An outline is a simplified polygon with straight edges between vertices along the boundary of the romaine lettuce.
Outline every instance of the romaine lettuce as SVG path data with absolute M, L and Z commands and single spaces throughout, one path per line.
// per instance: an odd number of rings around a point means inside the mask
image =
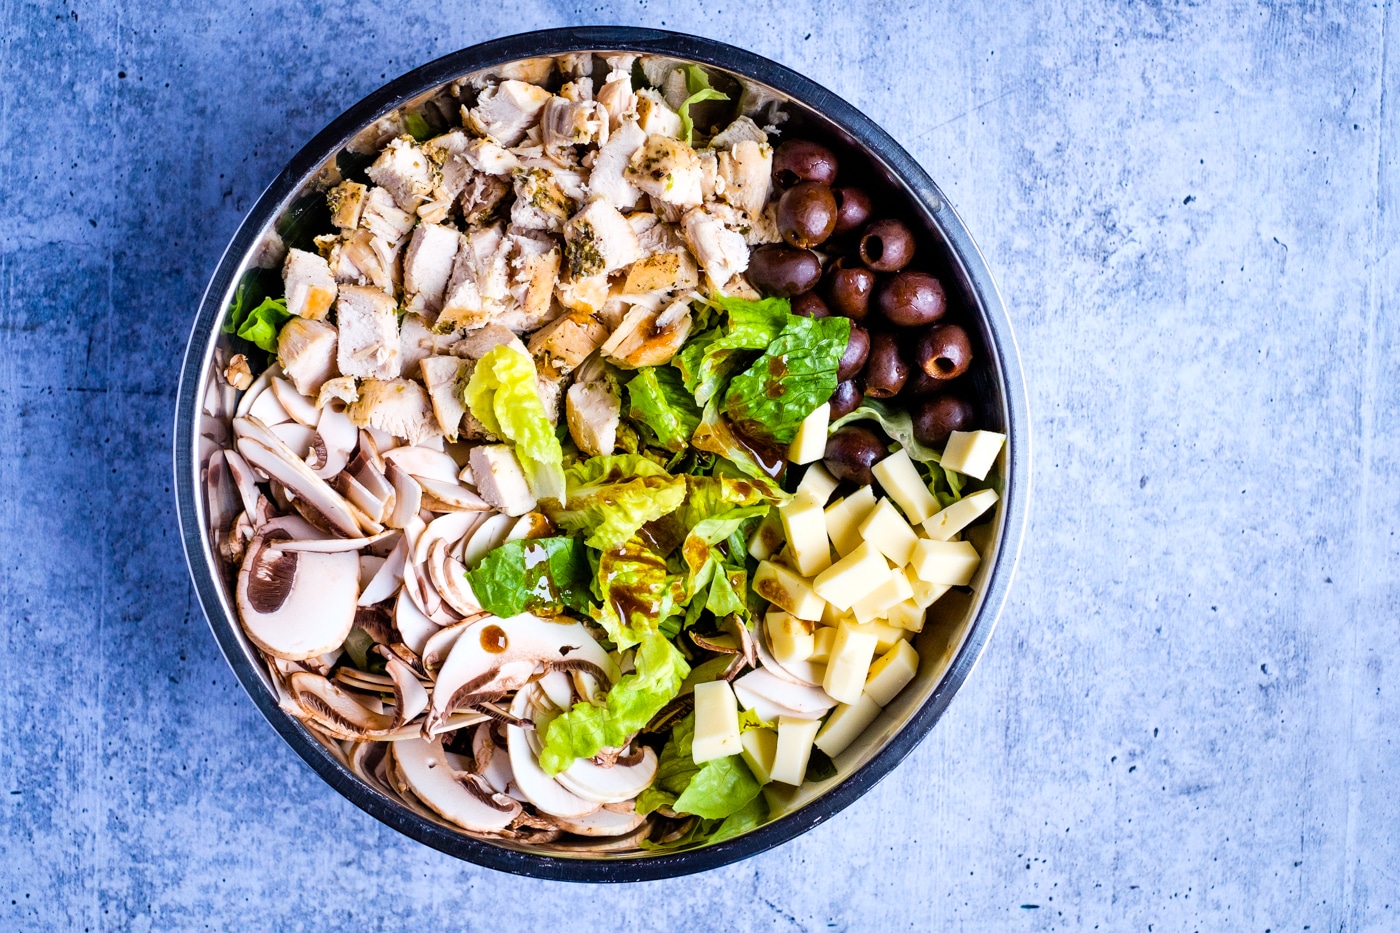
M 695 429 L 699 424 L 701 411 L 685 388 L 678 370 L 669 366 L 659 367 L 642 367 L 627 385 L 628 417 L 644 429 L 650 442 L 674 453 L 684 452 Z
M 721 820 L 740 811 L 760 794 L 761 786 L 738 755 L 731 756 L 696 765 L 691 757 L 696 717 L 691 713 L 676 725 L 659 758 L 657 775 L 652 786 L 639 795 L 636 802 L 637 812 L 645 814 L 665 805 L 677 813 L 694 814 L 708 820 Z
M 756 301 L 716 295 L 709 303 L 725 312 L 727 317 L 723 325 L 690 338 L 671 364 L 681 370 L 685 387 L 693 393 L 697 404 L 704 405 L 718 394 L 725 380 L 745 363 L 745 350 L 763 350 L 780 334 L 790 319 L 798 317 L 790 313 L 790 304 L 786 299 L 772 298 Z
M 631 647 L 662 628 L 663 623 L 678 613 L 685 596 L 684 577 L 670 572 L 665 559 L 634 537 L 617 548 L 599 554 L 596 592 L 601 604 L 595 610 L 595 619 L 606 631 L 609 637 L 620 650 Z
M 912 419 L 907 411 L 894 408 L 878 400 L 866 397 L 857 408 L 830 424 L 830 430 L 861 420 L 875 420 L 888 436 L 899 443 L 913 460 L 936 464 L 940 461 L 940 456 L 936 451 L 920 443 L 914 435 Z
M 830 398 L 837 385 L 837 371 L 849 338 L 850 320 L 842 317 L 810 318 L 791 315 L 784 329 L 749 368 L 732 379 L 724 398 L 724 408 L 735 428 L 745 436 L 783 445 L 791 443 L 803 419 Z
M 463 394 L 466 406 L 489 432 L 511 442 L 525 472 L 532 494 L 539 500 L 562 500 L 565 490 L 562 448 L 546 413 L 538 391 L 535 366 L 529 355 L 510 345 L 500 345 L 487 352 L 477 363 Z
M 589 608 L 591 570 L 582 541 L 567 536 L 510 541 L 487 553 L 476 567 L 467 573 L 467 578 L 482 607 L 497 616 L 508 617 L 524 612 L 565 606 L 584 613 Z
M 566 494 L 562 507 L 549 509 L 550 518 L 560 527 L 573 534 L 586 534 L 585 543 L 590 547 L 605 551 L 618 548 L 635 535 L 642 526 L 678 508 L 686 497 L 685 479 L 672 476 L 661 466 L 641 455 L 596 456 L 565 470 Z
M 710 100 L 730 100 L 727 95 L 711 87 L 707 76 L 702 68 L 694 64 L 684 66 L 688 96 L 681 105 L 678 111 L 682 124 L 682 138 L 687 145 L 691 145 L 693 136 L 693 123 L 689 110 L 692 104 Z

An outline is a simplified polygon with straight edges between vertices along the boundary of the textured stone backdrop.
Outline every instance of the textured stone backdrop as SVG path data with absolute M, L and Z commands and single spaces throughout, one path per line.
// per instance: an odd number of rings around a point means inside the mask
M 1322 930 L 1395 929 L 1400 908 L 1400 791 L 1395 788 L 1400 506 L 1396 291 L 1396 25 L 1389 5 L 1222 2 L 1209 4 L 772 2 L 470 3 L 0 2 L 0 723 L 0 925 L 7 929 L 347 929 Z M 260 190 L 308 136 L 382 81 L 458 47 L 525 29 L 600 21 L 666 27 L 740 44 L 800 70 L 867 110 L 926 165 L 970 224 L 1002 285 L 1019 335 L 1035 421 L 1035 498 L 1019 580 L 985 657 L 933 735 L 877 789 L 828 824 L 775 852 L 699 877 L 616 889 L 548 884 L 476 870 L 395 835 L 331 792 L 262 723 L 221 659 L 189 588 L 175 530 L 168 449 L 177 371 L 194 307 L 227 239 Z

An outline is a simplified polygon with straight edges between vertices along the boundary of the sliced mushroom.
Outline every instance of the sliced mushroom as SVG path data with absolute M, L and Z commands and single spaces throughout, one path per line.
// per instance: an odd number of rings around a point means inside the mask
M 249 546 L 237 580 L 236 600 L 245 632 L 258 647 L 275 657 L 296 661 L 312 658 L 341 646 L 353 625 L 356 601 L 359 594 L 359 563 L 354 552 L 323 553 L 282 550 L 282 541 L 260 533 Z
M 560 828 L 577 835 L 597 837 L 614 837 L 626 835 L 641 827 L 647 820 L 647 816 L 637 813 L 634 807 L 625 812 L 613 810 L 606 807 L 602 807 L 582 817 L 572 819 L 556 818 Z
M 386 519 L 386 525 L 397 528 L 407 528 L 410 521 L 416 519 L 422 503 L 422 486 L 410 475 L 393 462 L 386 462 L 386 477 L 393 486 L 395 495 L 393 512 Z
M 296 672 L 286 678 L 289 692 L 306 717 L 313 720 L 324 729 L 342 738 L 359 739 L 384 736 L 392 731 L 393 717 L 372 711 L 323 676 L 308 672 Z
M 503 513 L 497 513 L 487 518 L 472 530 L 462 549 L 461 561 L 465 568 L 473 568 L 488 553 L 504 543 L 517 519 Z
M 755 641 L 753 634 L 736 614 L 730 614 L 719 620 L 718 627 L 735 641 L 749 666 L 756 667 L 758 663 Z
M 357 538 L 322 538 L 280 541 L 277 546 L 284 551 L 327 553 L 339 553 L 367 548 L 391 533 L 386 531 L 373 536 Z
M 313 428 L 317 426 L 320 416 L 314 401 L 300 394 L 286 378 L 276 377 L 271 380 L 270 388 L 279 403 L 291 419 L 306 427 Z
M 396 706 L 393 728 L 400 728 L 413 720 L 426 709 L 430 701 L 429 695 L 409 666 L 396 659 L 387 659 L 386 664 L 386 671 L 392 680 Z
M 255 379 L 252 384 L 239 400 L 238 404 L 235 410 L 235 417 L 245 417 L 262 394 L 269 389 L 272 378 L 283 375 L 279 365 L 273 364 Z
M 432 511 L 489 511 L 491 507 L 481 496 L 455 480 L 451 483 L 431 477 L 413 476 L 424 492 L 425 504 L 431 496 L 431 503 L 424 505 Z
M 536 752 L 531 748 L 526 730 L 513 725 L 506 727 L 509 755 L 515 785 L 524 796 L 541 811 L 556 817 L 576 819 L 598 810 L 600 803 L 579 797 L 545 773 L 538 763 Z M 518 692 L 511 708 L 511 714 L 521 719 L 527 715 L 530 707 L 529 700 L 533 690 L 526 689 Z
M 393 754 L 398 773 L 419 800 L 443 817 L 466 829 L 477 832 L 498 832 L 507 828 L 521 811 L 519 803 L 507 797 L 484 790 L 473 782 L 480 779 L 473 775 L 462 777 L 450 767 L 443 752 L 441 740 L 425 741 L 419 737 L 393 743 Z
M 823 681 L 824 666 L 805 660 L 783 664 L 777 661 L 771 650 L 771 646 L 768 637 L 766 621 L 761 621 L 759 631 L 754 639 L 757 656 L 762 667 L 780 679 L 802 686 L 819 687 Z
M 257 488 L 257 481 L 250 466 L 236 450 L 227 449 L 222 452 L 227 468 L 235 484 L 245 511 L 252 517 L 257 513 L 257 502 L 261 495 Z
M 419 446 L 395 447 L 382 453 L 385 464 L 393 463 L 411 475 L 427 477 L 449 483 L 456 482 L 459 466 L 448 454 Z
M 407 555 L 407 544 L 401 537 L 398 543 L 379 567 L 372 578 L 362 588 L 358 603 L 362 607 L 372 606 L 391 598 L 402 584 L 404 563 Z
M 450 653 L 453 646 L 464 631 L 481 617 L 474 617 L 436 630 L 427 639 L 420 653 L 426 671 L 436 672 Z
M 448 513 L 433 520 L 418 537 L 414 543 L 410 560 L 421 566 L 427 562 L 429 553 L 434 543 L 440 541 L 450 544 L 455 544 L 469 534 L 480 520 L 477 513 Z
M 256 418 L 269 426 L 281 424 L 292 420 L 291 416 L 279 401 L 270 381 L 267 386 L 256 397 L 244 416 Z
M 741 704 L 747 709 L 754 709 L 763 720 L 772 721 L 780 715 L 796 719 L 818 719 L 837 704 L 821 687 L 802 686 L 781 679 L 767 670 L 760 669 L 752 671 L 733 682 L 733 689 Z
M 307 461 L 308 465 L 319 478 L 329 479 L 342 471 L 348 463 L 358 439 L 358 432 L 344 411 L 332 404 L 322 408 L 316 431 L 311 443 L 311 455 Z
M 335 530 L 345 537 L 357 537 L 362 528 L 342 496 L 334 490 L 261 423 L 251 418 L 234 420 L 235 431 L 241 426 L 249 431 L 238 439 L 238 450 L 251 466 L 260 469 L 282 484 L 315 511 Z
M 643 747 L 639 761 L 629 765 L 617 764 L 612 767 L 603 767 L 588 759 L 577 759 L 567 769 L 556 776 L 558 782 L 577 796 L 600 803 L 616 803 L 634 798 L 649 786 L 656 775 L 658 765 L 657 756 L 652 749 Z
M 430 580 L 445 603 L 458 613 L 467 616 L 483 610 L 466 577 L 465 567 L 452 555 L 446 542 L 438 539 L 431 546 L 426 564 Z
M 492 732 L 493 725 L 489 722 L 476 726 L 472 736 L 472 748 L 476 771 L 497 793 L 508 793 L 513 780 L 508 751 L 496 745 Z
M 395 623 L 404 644 L 422 657 L 425 646 L 433 635 L 438 632 L 440 627 L 424 614 L 407 593 L 406 587 L 399 591 L 395 606 Z

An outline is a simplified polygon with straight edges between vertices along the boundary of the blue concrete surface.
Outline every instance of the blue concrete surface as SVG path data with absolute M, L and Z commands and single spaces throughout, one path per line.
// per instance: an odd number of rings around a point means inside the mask
M 1112 4 L 726 2 L 439 4 L 0 3 L 0 658 L 0 928 L 69 930 L 246 929 L 1390 930 L 1400 926 L 1400 789 L 1396 788 L 1400 490 L 1396 184 L 1397 23 L 1391 5 L 1248 2 Z M 743 45 L 806 72 L 873 115 L 926 165 L 967 220 L 1002 283 L 1020 339 L 1035 419 L 1036 495 L 1019 581 L 987 654 L 939 727 L 883 785 L 828 824 L 777 851 L 700 877 L 624 888 L 571 887 L 497 875 L 445 858 L 382 827 L 324 787 L 259 718 L 220 658 L 187 582 L 174 524 L 169 459 L 173 394 L 189 321 L 206 279 L 243 212 L 305 138 L 385 79 L 462 45 L 530 28 L 608 20 L 691 31 Z

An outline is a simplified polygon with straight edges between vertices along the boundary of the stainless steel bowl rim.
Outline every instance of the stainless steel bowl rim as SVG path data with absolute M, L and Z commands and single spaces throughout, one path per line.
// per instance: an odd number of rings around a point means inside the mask
M 295 155 L 261 195 L 226 249 L 205 291 L 188 343 L 178 392 L 174 444 L 175 493 L 183 548 L 199 601 L 227 662 L 273 729 L 335 790 L 381 822 L 444 853 L 498 870 L 545 879 L 594 882 L 653 881 L 711 869 L 763 852 L 824 823 L 869 790 L 914 749 L 941 716 L 983 652 L 1006 599 L 1020 551 L 1028 508 L 1031 468 L 1030 423 L 1019 355 L 1003 300 L 984 259 L 963 222 L 922 167 L 892 137 L 852 105 L 806 77 L 759 55 L 717 41 L 666 31 L 621 27 L 593 27 L 543 30 L 506 37 L 454 52 L 394 79 L 342 113 Z M 811 108 L 848 133 L 872 158 L 882 161 L 949 243 L 952 260 L 966 277 L 989 335 L 988 350 L 1001 383 L 1008 452 L 998 548 L 978 610 L 956 655 L 925 702 L 890 741 L 844 781 L 814 801 L 747 834 L 696 850 L 616 859 L 575 858 L 514 850 L 467 836 L 425 819 L 371 791 L 277 705 L 235 635 L 237 620 L 225 615 L 199 517 L 198 467 L 195 461 L 201 405 L 201 374 L 208 369 L 229 289 L 244 259 L 293 194 L 358 131 L 413 98 L 466 74 L 519 59 L 601 50 L 663 55 L 694 61 L 752 78 Z

